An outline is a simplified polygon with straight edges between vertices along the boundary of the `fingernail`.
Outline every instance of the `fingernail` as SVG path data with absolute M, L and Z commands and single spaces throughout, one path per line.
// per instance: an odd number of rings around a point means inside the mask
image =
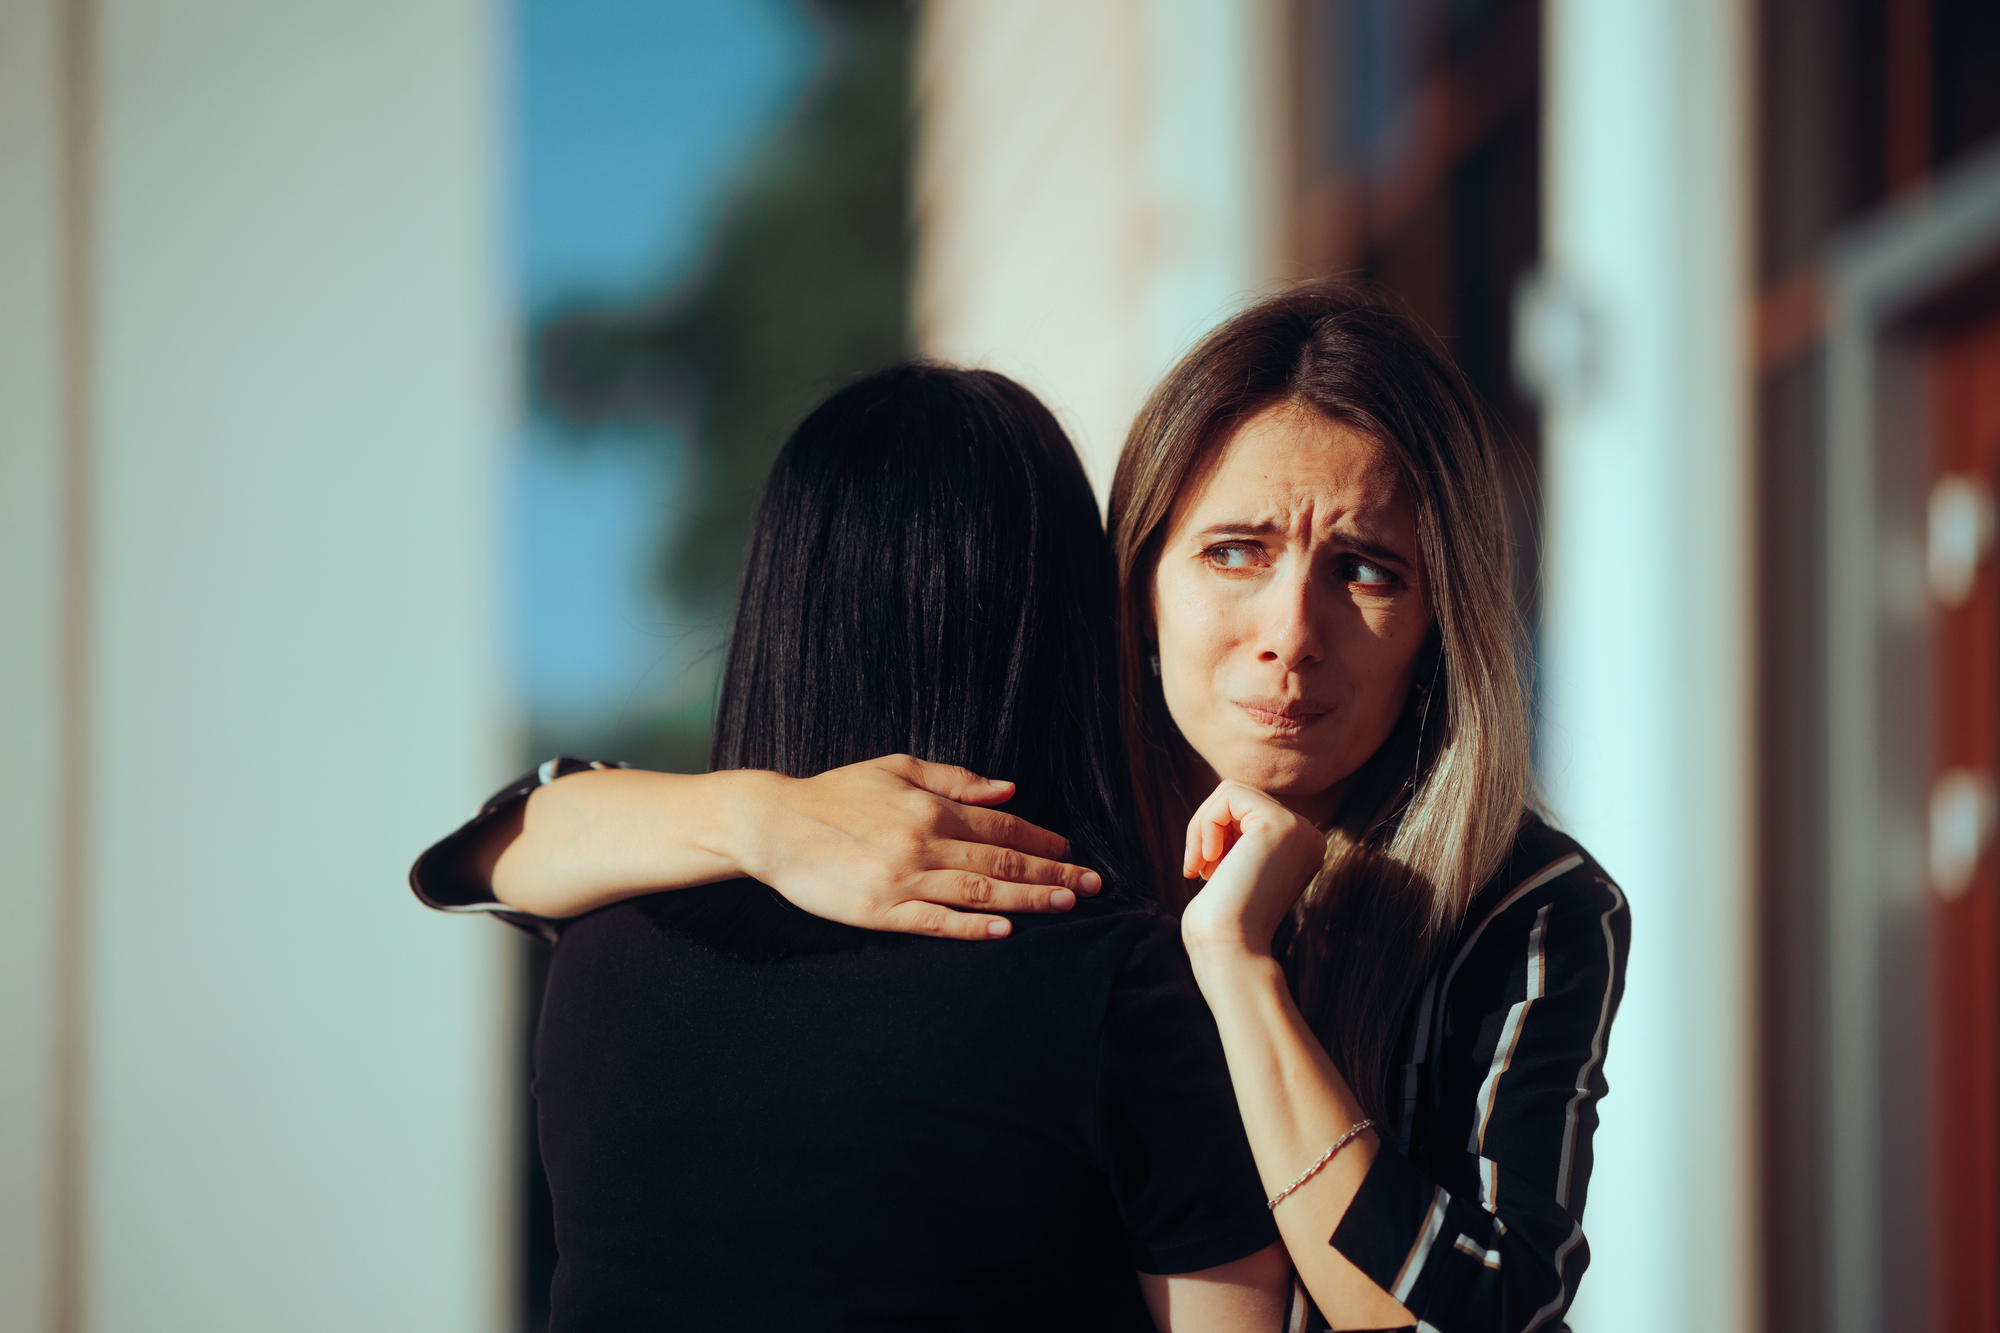
M 1095 872 L 1085 871 L 1080 878 L 1080 891 L 1087 895 L 1093 895 L 1100 891 L 1102 886 L 1101 877 Z
M 1011 930 L 1011 923 L 1003 919 L 996 919 L 988 923 L 987 930 L 989 936 L 998 937 L 1008 935 Z
M 1068 889 L 1059 888 L 1052 891 L 1049 897 L 1049 907 L 1053 910 L 1063 911 L 1072 908 L 1076 901 L 1076 895 Z

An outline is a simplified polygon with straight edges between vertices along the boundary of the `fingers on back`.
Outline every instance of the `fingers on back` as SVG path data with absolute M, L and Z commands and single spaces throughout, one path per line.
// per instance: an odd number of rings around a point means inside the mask
M 922 760 L 906 754 L 899 754 L 883 758 L 884 766 L 913 785 L 933 794 L 955 800 L 961 799 L 976 788 L 983 788 L 988 781 L 965 767 Z
M 1054 833 L 1009 814 L 980 810 L 965 810 L 962 816 L 969 832 L 979 841 L 1040 857 L 1059 859 L 1069 855 L 1068 841 Z
M 905 902 L 885 913 L 884 924 L 886 928 L 903 933 L 964 940 L 982 940 L 995 937 L 990 924 L 1004 919 L 969 913 L 956 912 L 935 903 L 919 902 Z

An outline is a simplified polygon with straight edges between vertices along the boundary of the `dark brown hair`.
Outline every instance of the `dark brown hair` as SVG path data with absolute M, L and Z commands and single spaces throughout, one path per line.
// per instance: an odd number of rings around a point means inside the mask
M 1377 439 L 1398 463 L 1416 508 L 1419 546 L 1435 621 L 1410 694 L 1391 736 L 1364 765 L 1329 826 L 1326 864 L 1302 897 L 1281 946 L 1302 1010 L 1363 1104 L 1379 1119 L 1388 1054 L 1409 999 L 1480 884 L 1500 869 L 1532 797 L 1522 638 L 1514 601 L 1501 457 L 1476 397 L 1446 353 L 1414 322 L 1375 296 L 1332 281 L 1314 281 L 1261 301 L 1222 325 L 1177 364 L 1154 390 L 1128 437 L 1113 482 L 1109 516 L 1120 585 L 1119 655 L 1122 721 L 1142 830 L 1163 884 L 1176 884 L 1185 824 L 1202 795 L 1184 784 L 1188 750 L 1148 669 L 1153 575 L 1176 503 L 1202 476 L 1237 429 L 1266 408 L 1289 403 Z
M 832 395 L 799 425 L 771 470 L 755 519 L 741 583 L 714 736 L 712 768 L 767 768 L 800 778 L 892 751 L 1014 779 L 1021 793 L 1009 808 L 1069 838 L 1109 882 L 1139 878 L 1127 816 L 1127 775 L 1117 750 L 1112 636 L 1115 590 L 1104 532 L 1082 464 L 1055 418 L 1031 392 L 999 373 L 916 362 L 870 375 Z

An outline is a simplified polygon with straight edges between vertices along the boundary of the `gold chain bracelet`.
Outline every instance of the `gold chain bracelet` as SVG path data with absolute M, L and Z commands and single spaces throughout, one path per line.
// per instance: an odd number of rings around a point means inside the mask
M 1306 1183 L 1327 1165 L 1342 1148 L 1364 1131 L 1374 1126 L 1375 1122 L 1371 1119 L 1364 1118 L 1342 1134 L 1312 1166 L 1268 1201 L 1268 1208 L 1274 1210 L 1286 1198 Z

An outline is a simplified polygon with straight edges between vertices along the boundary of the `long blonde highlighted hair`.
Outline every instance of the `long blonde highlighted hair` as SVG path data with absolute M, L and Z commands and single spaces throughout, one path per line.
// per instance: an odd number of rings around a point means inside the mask
M 1187 749 L 1146 663 L 1153 577 L 1175 502 L 1243 423 L 1270 406 L 1291 403 L 1374 437 L 1398 461 L 1416 508 L 1419 544 L 1435 622 L 1392 734 L 1363 766 L 1329 826 L 1326 864 L 1304 894 L 1279 942 L 1302 1011 L 1365 1107 L 1380 1118 L 1389 1053 L 1411 997 L 1479 887 L 1503 866 L 1532 800 L 1523 634 L 1513 596 L 1503 460 L 1477 399 L 1449 356 L 1416 324 L 1376 297 L 1332 281 L 1317 280 L 1262 301 L 1217 328 L 1162 379 L 1133 426 L 1114 477 L 1109 514 L 1120 585 L 1119 653 L 1124 735 L 1145 837 L 1162 884 L 1176 884 L 1184 825 L 1204 793 L 1186 789 Z

